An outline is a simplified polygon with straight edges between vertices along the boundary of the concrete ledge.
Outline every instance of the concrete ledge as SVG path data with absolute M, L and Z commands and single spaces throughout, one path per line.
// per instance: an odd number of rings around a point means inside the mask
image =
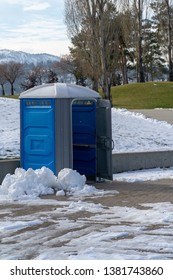
M 140 152 L 132 153 L 134 152 L 128 153 L 113 153 L 112 158 L 112 166 L 113 174 L 118 173 L 129 171 L 139 170 L 144 169 L 156 168 L 160 167 L 161 168 L 165 168 L 172 167 L 173 165 L 173 151 L 155 151 L 151 152 Z M 7 160 L 0 160 L 0 185 L 7 173 L 14 174 L 15 169 L 20 166 L 20 159 L 9 159 Z
M 161 168 L 165 168 L 172 167 L 173 165 L 173 151 L 154 151 L 152 152 L 140 152 L 132 153 L 134 152 L 128 153 L 113 153 L 112 162 L 113 170 L 113 174 L 122 172 L 129 171 L 144 169 L 156 168 L 160 167 Z
M 6 174 L 11 173 L 9 174 L 14 174 L 15 169 L 18 167 L 20 167 L 20 159 L 10 159 L 6 160 L 0 160 L 0 184 L 1 184 L 3 180 L 6 175 Z

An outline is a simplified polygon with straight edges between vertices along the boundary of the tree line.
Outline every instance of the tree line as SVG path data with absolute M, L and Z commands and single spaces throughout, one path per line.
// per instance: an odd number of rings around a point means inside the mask
M 61 77 L 64 73 L 60 66 L 62 64 L 59 62 L 52 63 L 51 67 L 47 67 L 43 65 L 39 65 L 33 66 L 30 70 L 26 65 L 19 63 L 17 63 L 13 61 L 9 61 L 11 62 L 0 64 L 0 83 L 2 94 L 4 97 L 6 94 L 5 90 L 5 86 L 8 82 L 10 85 L 10 91 L 11 95 L 15 95 L 15 84 L 17 80 L 19 80 L 19 84 L 21 89 L 24 91 L 44 83 L 54 83 L 60 81 L 62 82 Z
M 76 82 L 78 84 L 82 84 L 79 78 L 79 76 L 76 72 L 76 67 L 74 63 L 70 60 L 68 55 L 63 56 L 57 61 L 50 63 L 49 61 L 46 65 L 41 63 L 34 66 L 32 65 L 18 63 L 14 61 L 11 61 L 7 63 L 0 64 L 0 84 L 2 95 L 5 96 L 6 94 L 5 90 L 5 86 L 8 82 L 10 85 L 10 95 L 14 95 L 16 92 L 15 88 L 16 84 L 19 84 L 21 90 L 24 91 L 33 88 L 33 87 L 47 83 L 66 82 L 66 80 L 72 80 L 72 82 Z M 69 73 L 70 77 L 68 78 Z
M 173 81 L 172 41 L 173 39 L 173 5 L 172 0 L 99 0 L 65 0 L 65 17 L 68 34 L 71 39 L 72 45 L 70 49 L 70 54 L 66 59 L 66 65 L 73 65 L 73 69 L 77 78 L 82 82 L 87 78 L 91 79 L 93 89 L 97 91 L 99 86 L 102 86 L 104 97 L 110 100 L 110 89 L 112 85 L 116 85 L 120 83 L 127 84 L 129 81 L 129 70 L 133 71 L 135 80 L 139 82 L 151 81 L 155 79 L 160 79 L 166 77 L 167 80 Z
M 17 78 L 21 76 L 23 72 L 22 70 L 23 66 L 22 64 L 13 62 L 9 62 L 11 63 L 0 64 L 0 83 L 2 90 L 2 94 L 4 97 L 5 93 L 5 85 L 8 81 L 10 83 L 11 89 L 11 95 L 14 95 L 14 84 Z
M 2 94 L 5 95 L 4 85 L 8 82 L 11 87 L 11 94 L 14 95 L 14 82 L 23 75 L 23 80 L 21 84 L 21 89 L 26 90 L 40 84 L 45 83 L 61 81 L 60 76 L 69 73 L 75 76 L 77 84 L 85 85 L 87 80 L 91 81 L 92 88 L 97 91 L 99 87 L 102 87 L 104 98 L 111 99 L 110 90 L 112 85 L 127 84 L 131 78 L 139 82 L 152 81 L 158 79 L 166 79 L 173 82 L 173 48 L 172 44 L 173 38 L 173 0 L 73 0 L 65 0 L 65 18 L 68 34 L 72 43 L 70 50 L 70 54 L 65 56 L 48 68 L 46 68 L 41 65 L 35 66 L 30 70 L 26 70 L 23 64 L 12 62 L 4 64 L 0 64 L 0 83 L 2 90 Z

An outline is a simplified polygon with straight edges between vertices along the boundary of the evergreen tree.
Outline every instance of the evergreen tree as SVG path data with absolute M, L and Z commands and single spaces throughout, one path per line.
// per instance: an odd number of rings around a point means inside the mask
M 146 81 L 152 81 L 156 78 L 160 78 L 161 74 L 165 69 L 166 62 L 162 54 L 162 52 L 160 44 L 158 43 L 157 34 L 154 29 L 153 22 L 150 20 L 146 20 L 143 24 L 143 60 L 145 68 Z
M 54 83 L 58 82 L 58 79 L 57 74 L 54 70 L 50 69 L 47 71 L 48 75 L 47 83 Z
M 173 40 L 173 12 L 172 0 L 160 0 L 158 1 L 153 1 L 153 3 L 151 3 L 151 7 L 154 13 L 153 17 L 152 18 L 154 22 L 157 35 L 158 42 L 162 47 L 163 52 L 168 62 L 169 74 L 168 79 L 169 81 L 173 81 L 173 58 L 172 56 L 173 48 L 172 44 Z

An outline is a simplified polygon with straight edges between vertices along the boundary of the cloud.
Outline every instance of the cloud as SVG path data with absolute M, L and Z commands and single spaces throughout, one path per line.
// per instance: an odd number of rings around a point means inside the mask
M 4 2 L 6 2 L 6 4 L 15 5 L 23 5 L 21 6 L 26 5 L 28 5 L 32 3 L 34 3 L 34 1 L 32 0 L 24 0 L 26 1 L 20 0 L 4 0 L 6 1 L 2 0 Z
M 18 5 L 22 6 L 24 11 L 41 11 L 46 9 L 50 7 L 51 5 L 47 2 L 43 2 L 39 0 L 34 0 L 36 1 L 30 0 L 24 0 L 26 1 L 20 0 L 6 0 L 6 4 L 7 3 L 11 5 Z
M 17 50 L 28 51 L 34 53 L 43 52 L 50 53 L 58 55 L 70 53 L 68 47 L 70 45 L 70 41 L 67 37 L 66 30 L 66 26 L 63 19 L 64 0 L 42 0 L 0 0 L 4 2 L 3 8 L 3 12 L 0 18 L 0 38 L 1 36 L 0 48 L 4 48 Z
M 51 37 L 65 38 L 66 36 L 66 31 L 65 33 L 66 27 L 62 22 L 60 19 L 48 18 L 47 18 L 43 16 L 36 16 L 30 21 L 28 21 L 24 23 L 19 26 L 11 28 L 11 33 L 15 33 L 17 35 L 27 36 L 35 35 L 39 37 L 40 37 L 40 39 L 46 36 Z
M 61 55 L 69 53 L 68 47 L 70 43 L 66 35 L 65 29 L 65 25 L 60 20 L 48 19 L 41 16 L 36 17 L 32 21 L 24 23 L 19 26 L 14 26 L 16 27 L 6 29 L 7 32 L 3 32 L 3 35 L 1 39 L 1 48 L 8 48 L 18 50 L 24 50 L 22 51 L 28 50 L 34 53 L 41 53 L 45 52 L 57 55 Z
M 49 3 L 45 2 L 41 3 L 35 3 L 24 7 L 23 10 L 26 11 L 39 11 L 44 10 L 50 7 L 51 5 Z

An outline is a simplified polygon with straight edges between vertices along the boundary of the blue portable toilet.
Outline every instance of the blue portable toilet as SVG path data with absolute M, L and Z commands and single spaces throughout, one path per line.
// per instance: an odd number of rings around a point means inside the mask
M 102 100 L 97 92 L 85 87 L 69 84 L 56 83 L 38 86 L 24 92 L 20 95 L 21 133 L 21 166 L 25 169 L 31 168 L 36 169 L 45 166 L 49 168 L 57 175 L 60 170 L 64 168 L 71 168 L 78 171 L 81 175 L 85 173 L 86 177 L 95 179 L 98 177 L 112 179 L 112 151 L 111 128 L 111 107 L 109 101 Z

